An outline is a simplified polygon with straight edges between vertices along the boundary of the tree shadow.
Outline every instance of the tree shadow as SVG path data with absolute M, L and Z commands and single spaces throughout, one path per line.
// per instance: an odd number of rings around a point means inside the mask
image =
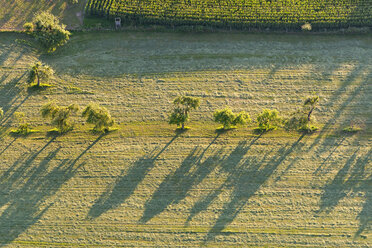
M 359 190 L 365 191 L 366 193 L 366 199 L 362 210 L 359 214 L 358 216 L 360 224 L 358 229 L 354 236 L 354 238 L 361 236 L 364 231 L 370 232 L 369 231 L 371 230 L 372 220 L 372 173 L 364 182 L 360 187 Z
M 231 173 L 238 165 L 243 158 L 245 154 L 249 151 L 252 146 L 261 136 L 257 136 L 251 140 L 248 146 L 246 141 L 240 142 L 234 150 L 220 162 L 224 170 Z M 188 225 L 192 218 L 199 214 L 201 212 L 207 209 L 210 204 L 214 201 L 222 191 L 222 189 L 227 185 L 221 185 L 219 188 L 213 191 L 204 198 L 195 203 L 193 207 L 190 211 L 190 214 L 186 221 L 185 225 Z
M 329 143 L 325 143 L 328 141 L 324 141 L 322 147 L 323 149 L 320 148 L 318 149 L 319 153 L 329 152 L 328 156 L 327 156 L 313 174 L 316 175 L 325 174 L 330 170 L 326 168 L 327 161 L 328 162 L 332 157 L 332 156 L 335 152 L 342 144 L 345 141 L 346 137 L 344 134 L 340 139 L 336 137 L 332 138 L 329 139 Z
M 22 79 L 25 74 L 24 72 L 24 74 L 18 77 L 12 79 L 8 82 L 6 84 L 2 84 L 0 90 L 0 107 L 2 107 L 4 114 L 5 117 L 1 120 L 1 124 L 2 123 L 6 122 L 4 121 L 9 118 L 9 113 L 7 113 L 20 97 L 20 93 L 22 90 L 18 85 L 19 81 Z M 7 75 L 3 75 L 3 76 L 0 80 L 0 82 L 4 81 L 7 77 Z
M 321 196 L 320 203 L 320 207 L 316 214 L 324 213 L 328 214 L 339 202 L 339 201 L 345 197 L 351 192 L 356 192 L 365 191 L 366 199 L 362 210 L 358 216 L 360 220 L 360 225 L 358 230 L 354 236 L 359 236 L 368 226 L 372 220 L 372 212 L 371 208 L 372 200 L 372 188 L 371 183 L 372 175 L 369 166 L 371 162 L 372 150 L 371 148 L 364 156 L 358 156 L 359 148 L 358 148 L 339 171 L 332 181 L 332 182 L 325 186 L 323 195 Z
M 13 197 L 12 193 L 18 186 L 22 184 L 25 173 L 32 165 L 32 164 L 39 154 L 47 148 L 55 139 L 51 139 L 42 147 L 37 151 L 33 152 L 28 155 L 24 154 L 19 157 L 0 177 L 0 189 L 3 193 L 0 199 L 0 208 L 6 203 Z
M 207 177 L 221 160 L 223 152 L 221 149 L 215 152 L 210 156 L 201 162 L 205 154 L 219 137 L 220 133 L 217 133 L 216 137 L 209 143 L 207 147 L 203 149 L 197 146 L 191 152 L 184 160 L 179 168 L 173 173 L 169 174 L 154 193 L 151 199 L 146 202 L 144 214 L 139 221 L 141 223 L 145 223 L 165 210 L 169 205 L 178 203 L 187 196 L 187 194 L 192 187 L 200 183 L 203 179 Z
M 282 162 L 291 154 L 298 145 L 305 135 L 303 135 L 289 147 L 286 145 L 280 148 L 272 158 L 267 162 L 267 158 L 271 153 L 272 151 L 267 152 L 262 156 L 250 156 L 245 160 L 237 163 L 233 163 L 235 166 L 228 168 L 229 175 L 224 186 L 233 188 L 229 202 L 225 203 L 222 211 L 214 225 L 208 233 L 204 242 L 205 243 L 215 238 L 217 235 L 222 234 L 223 229 L 231 223 L 245 206 L 248 201 L 255 193 L 268 179 Z
M 150 170 L 155 166 L 155 162 L 158 158 L 179 135 L 180 134 L 176 134 L 161 150 L 157 152 L 157 149 L 153 150 L 149 155 L 143 157 L 136 161 L 128 171 L 123 170 L 121 174 L 114 183 L 109 186 L 106 190 L 100 197 L 93 205 L 89 211 L 88 218 L 96 218 L 100 216 L 104 213 L 111 209 L 117 208 L 121 204 L 128 198 L 132 195 L 134 191 L 142 180 L 143 180 Z
M 14 138 L 0 153 L 1 156 L 8 148 L 12 146 L 15 141 L 16 141 L 18 137 L 14 137 Z
M 54 166 L 51 162 L 59 161 L 56 157 L 61 148 L 59 147 L 52 150 L 36 165 L 35 160 L 56 138 L 53 138 L 37 151 L 30 154 L 20 156 L 9 169 L 0 176 L 0 206 L 4 209 L 0 216 L 0 246 L 5 246 L 12 242 L 21 234 L 26 231 L 29 227 L 38 222 L 43 215 L 54 203 L 48 203 L 49 198 L 57 193 L 64 184 L 71 179 L 84 164 L 83 162 L 76 165 L 79 159 L 98 142 L 101 137 L 99 137 L 74 159 L 63 159 Z
M 178 203 L 187 196 L 187 194 L 192 187 L 200 183 L 205 177 L 209 175 L 221 159 L 221 154 L 224 153 L 220 150 L 216 151 L 213 155 L 209 156 L 205 161 L 201 162 L 205 152 L 206 151 L 196 146 L 184 160 L 179 168 L 173 173 L 167 176 L 154 193 L 151 199 L 146 202 L 144 214 L 140 220 L 141 223 L 145 223 L 165 210 L 169 205 Z
M 320 131 L 318 135 L 310 146 L 309 150 L 313 149 L 322 140 L 324 135 L 328 132 L 331 126 L 335 124 L 335 123 L 341 116 L 345 111 L 350 104 L 359 96 L 366 93 L 365 87 L 370 86 L 369 78 L 371 78 L 372 73 L 368 73 L 364 78 L 362 82 L 359 83 L 357 87 L 351 91 L 346 91 L 347 87 L 353 84 L 353 82 L 359 74 L 359 72 L 363 71 L 364 67 L 358 67 L 351 73 L 343 83 L 333 94 L 327 105 L 325 105 L 325 108 L 330 108 L 334 106 L 337 101 L 337 99 L 341 97 L 344 92 L 348 96 L 339 106 L 334 112 L 333 116 L 325 124 Z

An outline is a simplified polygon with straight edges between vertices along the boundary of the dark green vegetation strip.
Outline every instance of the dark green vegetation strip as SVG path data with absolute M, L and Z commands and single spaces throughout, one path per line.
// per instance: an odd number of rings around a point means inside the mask
M 330 1 L 316 0 L 249 0 L 234 0 L 230 1 L 226 0 L 160 0 L 156 1 L 152 0 L 89 0 L 86 6 L 86 13 L 93 15 L 97 15 L 111 17 L 121 16 L 125 21 L 140 24 L 183 25 L 206 25 L 218 27 L 249 28 L 298 29 L 306 22 L 310 22 L 314 29 L 327 28 L 343 28 L 351 26 L 359 27 L 372 25 L 372 0 L 334 0 Z

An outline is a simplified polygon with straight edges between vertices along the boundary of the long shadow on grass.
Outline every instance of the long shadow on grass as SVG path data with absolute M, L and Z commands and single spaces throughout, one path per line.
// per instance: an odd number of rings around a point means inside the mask
M 6 147 L 0 151 L 0 155 L 2 155 L 7 149 L 13 145 L 13 144 L 17 139 L 17 137 L 16 137 L 7 145 L 6 146 Z
M 16 78 L 11 79 L 10 81 L 5 84 L 2 84 L 2 81 L 5 81 L 6 75 L 2 75 L 4 76 L 0 79 L 0 87 L 1 85 L 0 92 L 0 107 L 4 110 L 5 118 L 9 117 L 7 113 L 15 103 L 20 97 L 20 93 L 22 89 L 18 86 L 18 83 L 22 78 L 25 74 L 22 75 Z M 5 122 L 3 119 L 1 122 Z
M 27 155 L 20 156 L 14 164 L 5 172 L 0 176 L 0 207 L 5 208 L 0 216 L 0 246 L 5 246 L 12 242 L 21 234 L 38 221 L 43 215 L 53 204 L 48 201 L 49 198 L 58 192 L 62 185 L 72 178 L 79 169 L 85 163 L 80 163 L 76 165 L 79 160 L 92 146 L 98 142 L 100 136 L 80 154 L 74 159 L 63 159 L 58 162 L 56 157 L 61 148 L 56 148 L 51 151 L 38 163 L 35 162 L 37 157 L 56 139 L 53 138 L 39 150 Z
M 108 210 L 113 209 L 117 207 L 127 199 L 132 194 L 139 184 L 145 177 L 148 173 L 154 166 L 156 160 L 180 134 L 176 134 L 160 151 L 153 150 L 150 155 L 145 156 L 136 161 L 132 166 L 127 173 L 123 171 L 118 179 L 111 185 L 107 189 L 94 204 L 90 210 L 88 214 L 88 218 L 97 218 Z
M 319 134 L 315 139 L 313 143 L 310 145 L 309 150 L 313 149 L 322 140 L 324 136 L 335 123 L 343 114 L 347 114 L 346 111 L 349 106 L 359 97 L 363 94 L 368 94 L 369 92 L 366 87 L 371 87 L 370 80 L 372 73 L 368 73 L 364 78 L 362 82 L 351 91 L 346 91 L 347 87 L 353 84 L 353 80 L 359 75 L 359 72 L 363 71 L 364 68 L 358 67 L 344 82 L 333 94 L 332 98 L 328 101 L 329 103 L 324 107 L 328 109 L 333 107 L 338 98 L 342 98 L 344 92 L 347 97 L 339 106 L 334 112 L 333 116 L 329 119 L 323 127 Z
M 228 164 L 226 169 L 229 174 L 224 187 L 234 188 L 233 189 L 230 200 L 223 207 L 222 211 L 213 227 L 211 228 L 206 237 L 205 242 L 212 240 L 216 236 L 222 233 L 223 229 L 231 223 L 241 211 L 249 200 L 260 187 L 264 184 L 277 168 L 295 149 L 303 138 L 305 136 L 303 135 L 290 146 L 287 145 L 280 148 L 274 156 L 269 161 L 265 162 L 270 155 L 271 151 L 259 157 L 257 156 L 249 156 L 246 160 L 239 163 L 234 163 Z
M 360 226 L 356 234 L 358 236 L 368 227 L 372 220 L 372 209 L 371 211 L 372 203 L 372 176 L 370 167 L 372 154 L 372 149 L 369 150 L 367 154 L 360 156 L 358 148 L 339 171 L 331 183 L 325 186 L 323 194 L 320 201 L 320 208 L 317 213 L 325 212 L 327 214 L 338 204 L 340 200 L 347 196 L 347 194 L 353 191 L 356 192 L 365 191 L 366 199 L 363 208 L 358 217 L 360 220 Z
M 230 172 L 241 162 L 245 154 L 249 151 L 252 146 L 261 136 L 253 138 L 249 144 L 245 142 L 240 142 L 236 148 L 227 156 L 223 158 L 220 162 L 223 166 L 223 170 Z M 204 198 L 197 202 L 195 204 L 191 210 L 189 216 L 186 221 L 186 226 L 191 221 L 193 217 L 197 215 L 201 212 L 207 209 L 210 204 L 215 200 L 222 191 L 222 189 L 227 185 L 221 185 L 219 188 L 213 191 Z
M 362 210 L 359 214 L 358 216 L 360 224 L 357 232 L 356 232 L 354 237 L 356 238 L 362 235 L 363 232 L 367 232 L 368 234 L 371 230 L 372 220 L 372 174 L 367 178 L 366 178 L 362 184 L 360 186 L 359 190 L 365 191 L 366 195 L 366 199 Z
M 200 183 L 203 179 L 207 177 L 221 160 L 224 152 L 221 149 L 216 151 L 202 162 L 201 161 L 206 152 L 215 141 L 219 135 L 217 135 L 211 143 L 204 149 L 196 146 L 184 160 L 179 168 L 173 173 L 167 176 L 155 192 L 150 200 L 146 202 L 144 214 L 140 220 L 141 223 L 145 223 L 165 210 L 169 205 L 178 203 L 187 196 L 187 194 L 192 187 Z
M 207 158 L 205 162 L 201 163 L 200 162 L 202 150 L 197 147 L 185 158 L 180 167 L 173 173 L 167 176 L 165 180 L 161 183 L 159 187 L 148 202 L 146 202 L 144 214 L 140 220 L 141 223 L 147 223 L 150 219 L 164 211 L 166 207 L 173 203 L 176 204 L 186 197 L 187 193 L 193 185 L 202 181 L 211 171 L 214 167 L 214 163 L 220 159 L 220 151 L 215 152 L 215 154 Z

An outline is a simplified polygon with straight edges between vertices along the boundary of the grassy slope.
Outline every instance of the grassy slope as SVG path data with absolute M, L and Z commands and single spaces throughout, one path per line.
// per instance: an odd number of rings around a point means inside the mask
M 11 246 L 76 246 L 80 245 L 115 246 L 225 246 L 233 245 L 306 246 L 372 246 L 371 217 L 372 93 L 371 36 L 305 36 L 210 34 L 201 35 L 145 33 L 92 33 L 75 35 L 66 46 L 53 55 L 39 55 L 21 41 L 22 35 L 1 33 L 0 38 L 0 104 L 6 113 L 0 137 L 0 241 Z M 322 128 L 320 132 L 309 136 L 278 131 L 260 136 L 253 135 L 250 127 L 222 134 L 214 133 L 217 126 L 210 120 L 212 111 L 229 104 L 236 111 L 247 110 L 254 115 L 264 108 L 276 108 L 285 114 L 290 113 L 303 97 L 313 92 L 320 94 L 321 102 L 315 114 Z M 119 130 L 103 137 L 90 134 L 86 125 L 79 124 L 73 132 L 61 137 L 45 136 L 48 128 L 37 112 L 40 106 L 52 98 L 61 103 L 78 103 L 82 105 L 95 101 L 107 107 L 118 122 Z M 166 122 L 171 100 L 180 92 L 202 97 L 201 109 L 194 113 L 190 131 L 177 135 Z M 50 64 L 57 72 L 56 87 L 38 94 L 25 90 L 25 73 L 29 64 L 37 59 Z M 12 118 L 14 111 L 23 111 L 40 132 L 25 138 L 14 138 L 6 134 L 15 123 Z M 351 119 L 361 119 L 365 124 L 365 132 L 352 136 L 337 132 Z
M 75 5 L 68 4 L 66 0 L 30 0 L 26 1 L 22 0 L 1 0 L 0 2 L 1 6 L 0 11 L 0 30 L 18 30 L 22 29 L 24 23 L 31 21 L 35 13 L 42 11 L 50 11 L 61 19 L 62 23 L 66 24 L 68 28 L 76 28 L 82 24 L 76 14 L 83 11 L 85 0 L 79 0 L 80 3 Z

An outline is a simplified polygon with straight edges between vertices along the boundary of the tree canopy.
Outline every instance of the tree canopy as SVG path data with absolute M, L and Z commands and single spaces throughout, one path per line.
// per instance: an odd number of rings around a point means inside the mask
M 175 98 L 173 102 L 174 106 L 173 112 L 171 114 L 169 118 L 169 124 L 176 124 L 182 128 L 180 129 L 185 129 L 185 124 L 189 119 L 189 114 L 192 109 L 197 109 L 200 105 L 200 99 L 194 97 L 184 96 L 180 96 L 176 98 Z
M 274 109 L 274 110 L 265 109 L 257 116 L 258 128 L 259 129 L 263 131 L 275 130 L 277 129 L 279 125 L 281 120 L 279 116 L 279 112 L 278 111 Z
M 249 114 L 243 111 L 237 114 L 233 113 L 231 109 L 227 107 L 224 109 L 220 110 L 216 110 L 214 113 L 214 121 L 223 125 L 223 129 L 228 129 L 237 125 L 243 125 L 250 122 L 251 120 Z
M 73 126 L 71 122 L 70 121 L 70 117 L 72 113 L 76 113 L 79 109 L 79 106 L 76 104 L 72 104 L 67 107 L 63 107 L 59 106 L 54 102 L 49 102 L 43 106 L 41 110 L 41 114 L 43 118 L 50 118 L 52 121 L 52 125 L 55 125 L 59 133 L 63 133 L 67 132 L 71 130 Z
M 29 77 L 28 82 L 31 83 L 37 82 L 37 87 L 40 87 L 41 83 L 41 81 L 47 82 L 53 75 L 54 74 L 54 70 L 47 65 L 40 63 L 42 62 L 36 62 L 31 68 L 29 72 Z
M 318 128 L 317 127 L 310 124 L 314 122 L 312 115 L 313 112 L 317 105 L 319 101 L 319 96 L 310 96 L 305 99 L 302 109 L 298 110 L 292 114 L 290 118 L 286 121 L 286 127 L 289 129 L 311 132 L 316 130 Z
M 42 12 L 35 16 L 32 23 L 28 23 L 24 24 L 25 30 L 33 35 L 48 52 L 54 51 L 57 47 L 61 46 L 66 43 L 69 39 L 71 33 L 65 29 L 67 27 L 63 24 L 60 24 L 59 19 L 51 13 L 47 12 Z
M 101 106 L 97 104 L 91 103 L 83 110 L 82 116 L 87 118 L 86 121 L 88 123 L 93 124 L 95 125 L 93 129 L 93 131 L 100 132 L 107 132 L 109 128 L 109 127 L 113 126 L 114 122 L 114 121 L 109 112 L 106 108 Z

